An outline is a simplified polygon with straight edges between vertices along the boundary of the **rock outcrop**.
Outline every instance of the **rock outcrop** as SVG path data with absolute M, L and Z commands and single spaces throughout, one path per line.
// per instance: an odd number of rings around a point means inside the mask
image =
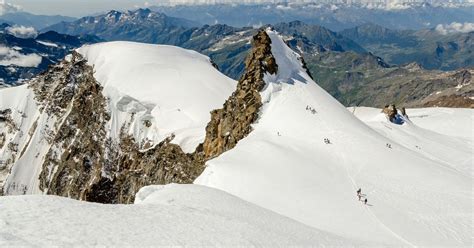
M 382 111 L 392 123 L 395 118 L 397 113 L 397 109 L 396 109 L 395 105 L 391 104 L 392 105 L 386 105 L 382 110 Z
M 185 154 L 179 146 L 169 142 L 174 138 L 170 137 L 149 150 L 142 151 L 139 143 L 122 130 L 119 142 L 115 142 L 107 135 L 106 124 L 110 119 L 110 115 L 107 110 L 107 100 L 102 94 L 102 88 L 93 76 L 93 68 L 87 64 L 80 54 L 73 53 L 70 62 L 65 61 L 60 65 L 54 66 L 46 73 L 39 77 L 31 83 L 37 99 L 44 113 L 57 116 L 60 121 L 57 128 L 58 132 L 51 135 L 49 141 L 51 148 L 46 154 L 40 175 L 40 188 L 44 193 L 64 196 L 84 200 L 105 203 L 133 203 L 135 193 L 142 187 L 151 184 L 182 183 L 191 183 L 202 171 L 204 162 L 194 158 L 192 154 Z
M 0 110 L 0 123 L 5 123 L 5 125 L 10 132 L 13 127 L 14 127 L 11 118 L 10 113 L 11 115 L 11 109 L 6 109 L 4 110 Z M 0 149 L 5 145 L 6 141 L 6 135 L 4 131 L 8 131 L 6 130 L 0 130 Z
M 234 147 L 237 142 L 249 134 L 251 130 L 251 124 L 255 122 L 258 116 L 258 113 L 262 105 L 260 92 L 266 84 L 263 79 L 264 73 L 277 74 L 278 67 L 274 58 L 271 52 L 271 38 L 262 30 L 253 37 L 253 48 L 246 60 L 246 71 L 239 81 L 236 90 L 224 104 L 223 108 L 211 112 L 211 119 L 206 128 L 206 138 L 202 146 L 202 151 L 206 159 L 213 158 Z
M 408 117 L 405 107 L 402 107 L 399 111 L 394 104 L 389 104 L 391 105 L 387 105 L 382 109 L 382 113 L 384 113 L 389 121 L 395 124 L 403 124 Z
M 61 121 L 57 121 L 57 132 L 49 136 L 51 147 L 45 156 L 40 175 L 40 189 L 47 193 L 79 199 L 84 199 L 84 193 L 90 186 L 95 184 L 97 179 L 101 177 L 106 153 L 104 143 L 106 136 L 105 124 L 111 118 L 106 110 L 107 99 L 101 94 L 102 88 L 93 75 L 93 68 L 87 64 L 80 54 L 73 52 L 70 61 L 66 61 L 58 66 L 54 66 L 46 73 L 39 77 L 30 84 L 35 92 L 36 99 L 40 104 L 44 114 L 54 115 Z

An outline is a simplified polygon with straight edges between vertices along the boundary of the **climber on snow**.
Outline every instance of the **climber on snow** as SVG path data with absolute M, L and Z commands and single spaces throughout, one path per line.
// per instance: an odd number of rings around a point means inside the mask
M 356 191 L 358 199 L 360 202 L 362 198 L 361 192 L 361 188 L 360 188 Z

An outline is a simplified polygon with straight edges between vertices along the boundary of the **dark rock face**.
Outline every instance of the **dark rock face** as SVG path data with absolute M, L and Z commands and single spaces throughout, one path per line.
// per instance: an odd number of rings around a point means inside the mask
M 260 93 L 265 84 L 263 77 L 265 73 L 275 74 L 278 69 L 275 59 L 271 52 L 271 40 L 265 31 L 259 31 L 253 38 L 253 48 L 246 61 L 246 71 L 239 81 L 236 90 L 224 104 L 223 108 L 211 112 L 211 119 L 206 128 L 206 138 L 203 144 L 203 152 L 205 158 L 213 158 L 228 150 L 233 148 L 237 142 L 246 136 L 251 132 L 251 124 L 255 122 L 258 116 L 258 113 L 262 105 Z
M 179 146 L 170 143 L 173 137 L 168 138 L 155 147 L 144 152 L 140 151 L 137 141 L 122 132 L 120 142 L 117 144 L 107 137 L 105 126 L 110 117 L 107 111 L 107 99 L 101 94 L 102 88 L 93 76 L 93 68 L 88 66 L 80 54 L 73 53 L 72 60 L 53 67 L 31 84 L 35 91 L 38 100 L 46 113 L 54 115 L 63 120 L 57 132 L 51 136 L 50 142 L 52 146 L 45 158 L 42 171 L 40 175 L 40 189 L 49 194 L 65 196 L 77 199 L 106 203 L 133 203 L 135 193 L 143 186 L 151 184 L 182 183 L 191 183 L 203 169 L 203 162 L 193 158 L 193 155 L 184 153 Z
M 110 118 L 106 110 L 106 99 L 101 93 L 102 88 L 93 76 L 93 68 L 88 66 L 80 54 L 74 52 L 70 62 L 64 61 L 60 64 L 52 67 L 30 84 L 35 93 L 36 99 L 40 104 L 43 112 L 61 119 L 60 126 L 57 133 L 50 134 L 48 142 L 52 145 L 45 158 L 40 176 L 40 189 L 49 194 L 67 196 L 77 199 L 84 199 L 84 192 L 90 185 L 94 185 L 96 178 L 100 178 L 105 153 L 103 142 L 106 136 L 105 124 Z
M 192 183 L 200 174 L 204 168 L 204 161 L 193 154 L 185 154 L 178 145 L 170 143 L 173 137 L 166 139 L 155 147 L 145 151 L 140 150 L 138 144 L 132 137 L 122 134 L 122 138 L 118 147 L 107 147 L 109 159 L 103 162 L 103 170 L 110 172 L 108 176 L 102 177 L 93 185 L 84 192 L 83 200 L 107 203 L 133 203 L 135 194 L 141 187 L 153 184 L 182 183 Z
M 396 105 L 386 105 L 383 109 L 382 111 L 392 123 L 393 121 L 393 119 L 394 121 L 398 112 L 395 106 Z
M 5 135 L 4 133 L 0 133 L 0 149 L 3 148 L 4 144 L 5 146 L 5 142 L 6 140 Z
M 14 128 L 14 124 L 11 118 L 11 109 L 3 109 L 5 110 L 0 110 L 0 123 L 6 123 L 7 129 L 11 129 L 10 130 Z M 3 131 L 5 130 L 0 130 L 0 149 L 1 147 L 2 149 L 6 142 L 6 135 Z
M 253 48 L 246 61 L 247 70 L 240 80 L 236 90 L 225 103 L 222 109 L 212 111 L 212 117 L 206 128 L 206 137 L 204 143 L 199 145 L 195 152 L 187 154 L 177 145 L 171 143 L 174 136 L 169 137 L 154 147 L 146 146 L 144 151 L 139 142 L 126 133 L 127 125 L 123 126 L 118 142 L 107 136 L 106 124 L 111 119 L 107 109 L 108 100 L 102 95 L 102 88 L 93 76 L 93 68 L 87 64 L 80 54 L 74 52 L 71 59 L 54 66 L 34 80 L 30 84 L 34 91 L 42 112 L 55 117 L 59 120 L 56 133 L 49 134 L 48 139 L 51 147 L 44 159 L 40 176 L 40 187 L 45 193 L 70 197 L 76 199 L 105 203 L 132 203 L 136 193 L 141 187 L 152 184 L 183 183 L 192 183 L 204 170 L 206 161 L 234 147 L 236 143 L 251 132 L 251 124 L 256 121 L 261 104 L 260 92 L 265 84 L 263 77 L 266 72 L 273 74 L 277 72 L 276 62 L 271 53 L 271 41 L 265 31 L 260 31 L 254 38 Z
M 11 109 L 3 109 L 5 110 L 0 110 L 0 122 L 5 122 L 10 119 Z

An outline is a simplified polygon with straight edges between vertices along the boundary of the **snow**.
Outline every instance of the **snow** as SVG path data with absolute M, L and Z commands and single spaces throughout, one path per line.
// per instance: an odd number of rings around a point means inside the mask
M 54 43 L 44 41 L 36 40 L 37 43 L 47 46 L 52 47 L 58 47 L 58 45 Z
M 278 247 L 319 245 L 324 246 L 349 246 L 357 243 L 310 227 L 247 202 L 221 191 L 198 185 L 179 185 L 174 184 L 165 186 L 149 186 L 141 189 L 137 196 L 136 205 L 107 205 L 83 202 L 55 196 L 9 196 L 0 198 L 0 246 L 121 246 L 227 246 L 255 246 Z
M 441 108 L 437 107 L 435 108 L 429 108 L 407 109 L 407 113 L 411 122 L 417 126 L 448 136 L 452 136 L 472 141 L 474 136 L 473 130 L 474 116 L 474 109 L 452 108 Z M 369 108 L 365 107 L 359 107 L 353 112 L 356 116 L 368 125 L 372 126 L 371 123 L 379 121 L 384 121 L 385 117 L 380 113 L 380 109 Z M 351 113 L 354 108 L 350 108 Z
M 384 246 L 470 246 L 472 230 L 472 173 L 472 132 L 463 133 L 463 139 L 447 136 L 416 126 L 417 121 L 400 125 L 390 124 L 384 116 L 377 115 L 377 128 L 366 125 L 321 88 L 307 75 L 302 67 L 297 54 L 287 47 L 275 31 L 267 31 L 272 40 L 272 50 L 279 68 L 278 75 L 265 75 L 266 86 L 261 94 L 263 105 L 258 122 L 253 125 L 254 130 L 233 149 L 208 162 L 205 170 L 195 183 L 221 189 L 258 205 L 294 219 L 318 229 L 350 239 L 360 240 L 366 245 L 377 243 Z M 355 192 L 360 186 L 370 205 L 365 205 L 357 199 Z M 316 113 L 306 110 L 308 106 L 315 109 Z M 329 139 L 332 144 L 324 144 L 325 137 Z
M 0 172 L 0 186 L 5 182 L 4 191 L 7 194 L 39 193 L 38 177 L 41 170 L 41 163 L 43 158 L 50 146 L 45 139 L 50 127 L 54 126 L 54 119 L 46 115 L 41 115 L 35 100 L 33 91 L 25 85 L 15 87 L 0 89 L 0 110 L 12 109 L 11 117 L 17 128 L 22 131 L 10 133 L 7 132 L 6 141 L 17 145 L 20 156 L 16 158 L 15 166 L 12 167 L 8 176 L 7 171 Z M 5 145 L 0 150 L 0 160 L 7 161 L 12 155 L 12 151 Z M 8 130 L 4 123 L 0 123 L 0 130 Z M 36 121 L 37 125 L 36 132 L 31 132 L 33 126 Z M 26 193 L 24 188 L 26 186 Z
M 210 111 L 221 107 L 223 103 L 235 88 L 236 82 L 222 74 L 212 66 L 208 57 L 193 51 L 171 46 L 134 43 L 130 42 L 108 42 L 81 47 L 77 51 L 85 56 L 90 64 L 94 66 L 96 71 L 94 76 L 104 87 L 104 93 L 110 100 L 112 118 L 110 126 L 111 136 L 117 138 L 123 125 L 127 122 L 131 122 L 129 133 L 139 140 L 147 139 L 152 141 L 156 144 L 173 134 L 176 136 L 173 142 L 181 146 L 185 152 L 192 152 L 204 139 L 206 126 L 210 118 Z M 145 127 L 143 122 L 148 119 L 153 125 L 149 128 Z M 133 112 L 135 117 L 130 117 Z

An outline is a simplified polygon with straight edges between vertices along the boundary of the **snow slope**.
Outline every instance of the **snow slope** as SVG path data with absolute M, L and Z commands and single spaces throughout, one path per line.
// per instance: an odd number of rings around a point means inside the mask
M 392 141 L 393 136 L 382 135 L 359 120 L 315 83 L 305 72 L 296 54 L 287 47 L 278 34 L 272 31 L 267 31 L 272 40 L 272 52 L 280 69 L 277 75 L 265 75 L 267 84 L 262 94 L 264 104 L 258 122 L 253 126 L 254 130 L 233 149 L 208 162 L 204 172 L 194 183 L 221 189 L 251 202 L 319 229 L 344 237 L 382 245 L 411 246 L 470 246 L 472 233 L 472 176 L 463 169 L 457 169 L 455 162 L 465 160 L 465 165 L 472 164 L 472 158 L 465 151 L 457 153 L 460 158 L 433 157 L 431 152 L 427 153 L 408 148 L 404 136 Z M 433 135 L 432 146 L 444 140 L 434 134 L 413 125 L 410 131 L 415 137 Z M 362 187 L 362 193 L 366 195 L 369 205 L 365 205 L 358 200 L 355 193 L 358 187 Z M 329 139 L 332 144 L 324 144 L 325 137 Z M 395 124 L 385 122 L 389 129 Z M 465 137 L 472 141 L 472 137 Z
M 172 185 L 163 186 L 151 186 L 143 188 L 137 195 L 136 205 L 106 205 L 84 202 L 53 196 L 12 196 L 0 198 L 0 246 L 121 246 L 154 246 L 261 246 L 272 247 L 305 246 L 316 244 L 323 246 L 347 246 L 355 243 L 312 228 L 247 202 L 221 191 L 197 185 Z
M 474 125 L 474 110 L 468 109 L 435 108 L 413 109 L 408 109 L 409 121 L 404 125 L 393 125 L 388 123 L 384 114 L 378 109 L 364 107 L 360 107 L 355 109 L 349 108 L 356 116 L 382 135 L 402 146 L 419 153 L 431 159 L 437 161 L 441 166 L 450 167 L 466 175 L 473 175 L 474 147 Z
M 12 109 L 11 118 L 19 131 L 8 133 L 4 140 L 16 144 L 16 150 L 21 151 L 22 156 L 19 157 L 11 171 L 0 170 L 0 186 L 6 184 L 4 191 L 10 194 L 39 193 L 39 182 L 38 178 L 42 168 L 38 165 L 42 162 L 43 156 L 51 146 L 45 139 L 47 126 L 52 126 L 56 120 L 53 116 L 41 115 L 35 100 L 33 91 L 25 85 L 16 87 L 0 89 L 0 110 Z M 0 160 L 4 162 L 12 158 L 12 150 L 5 144 L 0 150 Z M 0 130 L 3 131 L 9 129 L 5 123 L 0 122 Z M 37 130 L 42 130 L 37 132 L 31 132 L 33 125 L 38 126 Z M 10 183 L 5 183 L 9 172 L 10 175 L 8 179 Z
M 222 74 L 212 66 L 208 57 L 193 51 L 171 46 L 146 44 L 130 42 L 108 42 L 80 47 L 78 50 L 96 70 L 94 76 L 104 87 L 104 94 L 110 98 L 110 111 L 112 115 L 110 130 L 112 137 L 118 137 L 121 128 L 126 122 L 131 122 L 129 133 L 139 140 L 147 139 L 156 144 L 172 134 L 176 135 L 173 142 L 180 145 L 185 152 L 192 152 L 198 144 L 204 140 L 205 132 L 205 127 L 210 118 L 210 111 L 220 107 L 235 88 L 236 82 Z M 144 125 L 145 120 L 151 121 L 153 125 L 149 128 Z M 135 117 L 130 117 L 133 112 Z

